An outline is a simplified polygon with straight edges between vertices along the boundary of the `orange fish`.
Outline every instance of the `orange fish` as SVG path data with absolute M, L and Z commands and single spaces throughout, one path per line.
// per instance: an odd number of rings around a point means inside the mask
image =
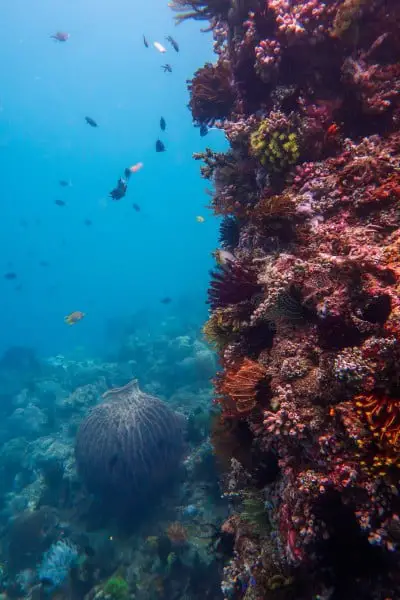
M 84 318 L 86 314 L 80 311 L 74 311 L 68 315 L 64 318 L 64 322 L 69 325 L 73 325 Z

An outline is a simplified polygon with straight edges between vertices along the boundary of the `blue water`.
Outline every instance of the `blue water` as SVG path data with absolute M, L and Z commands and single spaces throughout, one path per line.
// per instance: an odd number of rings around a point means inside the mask
M 212 252 L 217 242 L 217 223 L 206 210 L 205 182 L 199 176 L 199 166 L 191 155 L 211 144 L 215 151 L 225 145 L 218 131 L 212 131 L 203 139 L 192 125 L 186 83 L 198 66 L 212 59 L 210 34 L 200 33 L 199 23 L 188 22 L 176 27 L 166 2 L 157 0 L 100 2 L 93 0 L 43 0 L 34 3 L 1 0 L 0 9 L 0 162 L 1 184 L 0 287 L 0 352 L 13 345 L 32 346 L 42 355 L 73 352 L 79 346 L 89 354 L 103 353 L 105 342 L 105 329 L 110 319 L 121 318 L 141 311 L 155 327 L 164 318 L 175 314 L 184 321 L 201 323 L 206 314 L 205 297 Z M 106 198 L 127 166 L 143 161 L 143 170 L 131 176 L 127 196 L 118 203 Z M 72 328 L 64 325 L 64 316 L 73 311 L 85 311 L 85 319 Z M 48 36 L 58 31 L 69 32 L 70 40 L 59 44 Z M 177 54 L 164 38 L 173 34 L 181 48 Z M 169 49 L 163 56 L 152 45 L 153 40 L 161 42 Z M 164 140 L 166 153 L 155 153 L 156 138 Z M 99 125 L 96 130 L 85 123 L 85 115 L 94 118 Z M 165 74 L 160 67 L 169 61 L 174 72 Z M 12 270 L 18 278 L 9 282 L 2 275 Z M 159 117 L 165 117 L 168 129 L 160 132 Z M 58 180 L 71 180 L 72 187 L 61 188 Z M 171 305 L 159 304 L 164 296 L 172 297 Z M 151 46 L 145 49 L 141 35 L 145 34 Z M 64 208 L 54 203 L 57 198 L 67 202 Z M 197 214 L 206 217 L 204 224 L 196 221 Z M 132 203 L 140 205 L 140 213 L 132 209 Z M 91 227 L 84 224 L 85 218 L 92 221 Z

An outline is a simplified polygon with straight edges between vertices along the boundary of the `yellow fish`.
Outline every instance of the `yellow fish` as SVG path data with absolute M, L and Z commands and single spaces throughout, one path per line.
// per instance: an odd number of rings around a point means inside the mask
M 79 321 L 83 319 L 85 317 L 85 313 L 84 313 L 80 311 L 75 311 L 64 317 L 64 322 L 70 326 L 75 324 Z
M 196 221 L 200 223 L 204 223 L 205 222 L 205 218 L 202 216 L 196 216 Z

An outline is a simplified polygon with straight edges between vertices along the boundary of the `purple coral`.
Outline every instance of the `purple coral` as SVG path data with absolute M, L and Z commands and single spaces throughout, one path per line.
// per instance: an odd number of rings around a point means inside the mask
M 102 396 L 106 401 L 93 408 L 81 425 L 77 435 L 75 453 L 79 472 L 90 490 L 102 493 L 108 492 L 122 494 L 131 500 L 164 483 L 178 465 L 183 449 L 184 417 L 174 412 L 166 403 L 141 391 L 136 379 L 123 387 L 110 390 Z

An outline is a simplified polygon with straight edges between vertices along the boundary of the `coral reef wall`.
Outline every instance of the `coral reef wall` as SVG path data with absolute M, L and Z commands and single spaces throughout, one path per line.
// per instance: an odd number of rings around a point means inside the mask
M 241 2 L 214 0 L 174 0 L 179 23 L 187 18 L 210 21 L 217 61 L 198 69 L 189 83 L 190 107 L 196 126 L 214 125 L 223 130 L 231 146 L 225 154 L 207 150 L 194 156 L 203 162 L 201 174 L 215 186 L 210 209 L 222 218 L 220 243 L 209 291 L 210 316 L 203 332 L 218 351 L 221 369 L 215 380 L 215 401 L 221 412 L 213 434 L 214 449 L 229 466 L 224 475 L 225 493 L 232 501 L 232 514 L 222 531 L 235 537 L 235 553 L 225 568 L 222 590 L 226 598 L 400 598 L 399 562 L 400 334 L 400 4 L 395 0 L 247 0 Z

